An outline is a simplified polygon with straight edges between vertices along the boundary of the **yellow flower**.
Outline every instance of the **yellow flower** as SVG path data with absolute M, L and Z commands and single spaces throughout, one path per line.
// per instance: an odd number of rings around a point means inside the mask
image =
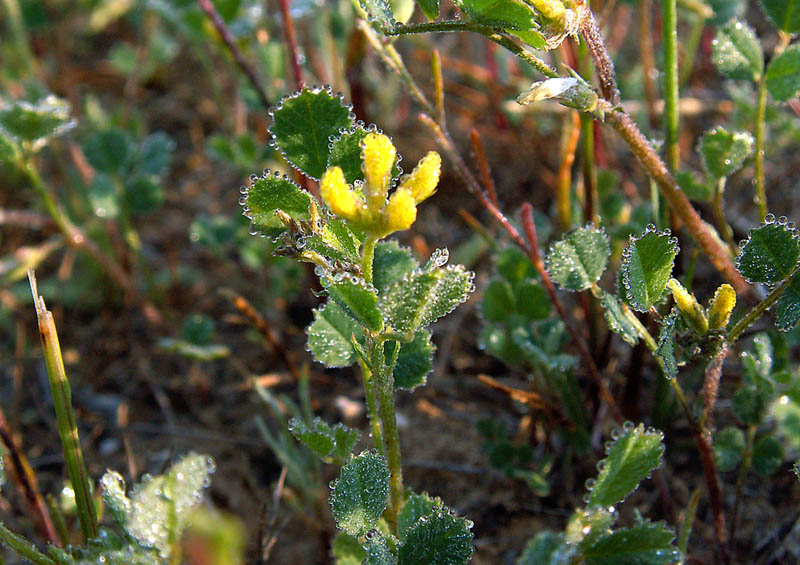
M 710 329 L 715 330 L 721 330 L 727 327 L 732 311 L 736 303 L 736 293 L 732 286 L 728 284 L 722 284 L 716 291 L 709 308 L 709 319 L 708 324 Z
M 416 203 L 418 203 L 430 197 L 435 191 L 438 184 L 441 172 L 441 158 L 438 153 L 431 151 L 421 159 L 411 174 L 406 177 L 401 183 L 400 188 L 407 188 L 411 193 Z
M 406 188 L 400 187 L 392 195 L 383 213 L 383 222 L 384 232 L 380 235 L 384 236 L 396 231 L 400 231 L 409 229 L 416 219 L 417 212 L 415 199 L 411 192 Z
M 367 203 L 371 211 L 380 210 L 386 203 L 386 198 L 391 178 L 391 171 L 396 159 L 396 150 L 389 137 L 383 134 L 368 133 L 362 142 L 362 157 L 363 161 L 362 168 L 365 176 Z
M 559 0 L 533 0 L 529 3 L 546 19 L 561 22 L 565 16 L 565 5 Z
M 686 323 L 692 327 L 698 334 L 702 335 L 706 333 L 709 325 L 703 309 L 694 296 L 683 287 L 680 282 L 673 278 L 668 281 L 668 286 L 671 291 L 677 307 Z
M 320 193 L 324 201 L 333 213 L 342 218 L 353 221 L 357 219 L 359 211 L 363 202 L 356 192 L 346 183 L 342 169 L 338 167 L 331 167 L 324 174 L 321 180 L 320 189 Z

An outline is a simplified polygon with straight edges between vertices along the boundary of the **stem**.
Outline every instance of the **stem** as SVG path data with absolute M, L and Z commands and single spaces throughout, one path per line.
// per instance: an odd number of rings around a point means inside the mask
M 300 62 L 297 39 L 294 24 L 290 13 L 289 0 L 279 0 L 280 8 L 284 25 L 284 29 L 286 42 L 289 49 L 289 53 L 297 90 L 302 90 L 304 83 L 302 68 Z
M 591 114 L 581 113 L 581 141 L 583 161 L 584 197 L 585 197 L 584 208 L 584 221 L 599 224 L 597 184 L 597 175 L 595 161 L 595 150 L 594 119 Z
M 369 284 L 373 283 L 373 271 L 374 255 L 375 249 L 378 239 L 376 236 L 369 235 L 363 245 L 362 268 L 362 276 L 365 282 Z
M 701 491 L 698 487 L 693 492 L 691 496 L 681 524 L 676 544 L 681 553 L 685 555 L 687 550 L 689 537 L 695 520 L 697 508 L 699 504 Z
M 705 371 L 705 376 L 703 388 L 703 412 L 701 422 L 704 428 L 708 429 L 712 427 L 711 420 L 715 404 L 718 394 L 722 371 L 723 364 L 728 352 L 728 346 L 724 342 Z
M 570 111 L 565 118 L 565 125 L 563 129 L 556 199 L 556 208 L 560 226 L 562 231 L 566 231 L 572 226 L 572 200 L 571 195 L 572 177 L 571 173 L 580 137 L 581 127 L 581 121 L 580 114 L 576 111 Z
M 378 449 L 385 455 L 386 451 L 378 412 L 374 380 L 368 366 L 361 360 L 359 360 L 361 366 L 364 386 L 368 417 L 372 428 L 373 440 Z
M 752 324 L 772 306 L 776 303 L 787 287 L 791 284 L 794 277 L 800 269 L 795 269 L 795 271 L 790 275 L 779 285 L 770 292 L 764 300 L 756 304 L 743 318 L 738 321 L 732 329 L 728 332 L 727 341 L 731 343 L 735 342 L 748 327 Z
M 662 34 L 664 65 L 664 88 L 666 143 L 667 164 L 674 175 L 679 169 L 680 157 L 678 140 L 679 130 L 679 82 L 677 40 L 677 13 L 676 0 L 661 0 L 662 18 Z
M 744 485 L 752 463 L 753 450 L 755 437 L 757 426 L 751 424 L 748 428 L 746 438 L 746 445 L 736 484 L 736 496 L 734 508 L 731 520 L 731 538 L 735 540 L 735 535 L 740 507 L 740 504 L 742 500 Z
M 86 541 L 93 539 L 98 536 L 98 526 L 94 503 L 90 491 L 90 482 L 82 454 L 77 426 L 71 402 L 71 390 L 64 366 L 58 337 L 52 314 L 46 307 L 43 297 L 39 296 L 34 272 L 29 270 L 28 275 L 36 309 L 41 340 L 44 352 L 59 434 L 69 477 L 74 493 L 78 517 L 84 537 Z
M 56 565 L 56 562 L 48 556 L 40 552 L 35 545 L 25 538 L 11 531 L 0 521 L 0 543 L 15 552 L 20 556 L 28 560 L 36 565 Z
M 639 5 L 638 40 L 643 76 L 644 91 L 649 123 L 651 129 L 656 129 L 658 124 L 656 108 L 657 93 L 654 79 L 655 73 L 655 59 L 653 51 L 652 24 L 652 0 L 640 0 Z
M 691 419 L 690 426 L 700 454 L 701 462 L 709 494 L 709 500 L 713 517 L 713 526 L 718 547 L 724 562 L 728 562 L 726 545 L 728 540 L 722 503 L 722 491 L 713 454 L 710 432 L 695 421 Z
M 698 51 L 703 32 L 705 28 L 706 17 L 701 15 L 696 15 L 692 18 L 692 22 L 688 37 L 685 43 L 683 64 L 680 73 L 680 86 L 685 85 L 688 81 L 693 71 L 696 55 Z
M 755 130 L 755 175 L 756 193 L 755 200 L 758 206 L 760 221 L 763 222 L 767 213 L 767 201 L 765 183 L 764 161 L 765 153 L 765 122 L 767 99 L 767 91 L 765 74 L 762 74 L 758 87 L 758 93 Z
M 724 209 L 724 203 L 723 199 L 726 182 L 726 176 L 717 180 L 714 196 L 712 202 L 712 209 L 717 229 L 723 239 L 730 247 L 734 252 L 737 248 L 733 238 L 733 231 L 725 218 Z
M 600 81 L 600 88 L 604 98 L 614 107 L 620 104 L 620 93 L 617 84 L 614 65 L 596 21 L 592 12 L 588 11 L 581 24 L 581 34 L 595 63 L 597 74 Z

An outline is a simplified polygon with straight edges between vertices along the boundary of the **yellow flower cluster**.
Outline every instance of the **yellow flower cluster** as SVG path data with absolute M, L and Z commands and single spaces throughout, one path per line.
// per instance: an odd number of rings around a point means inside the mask
M 321 180 L 320 190 L 322 198 L 333 213 L 358 227 L 374 237 L 381 238 L 394 232 L 408 229 L 416 219 L 416 205 L 432 195 L 439 181 L 441 170 L 441 159 L 438 153 L 430 152 L 422 158 L 411 174 L 404 177 L 399 185 L 389 197 L 391 174 L 396 158 L 396 150 L 390 139 L 383 134 L 369 133 L 362 142 L 362 168 L 365 180 L 362 194 L 347 183 L 341 168 L 332 166 L 324 174 Z
M 736 294 L 733 288 L 727 284 L 722 284 L 716 291 L 714 297 L 711 301 L 706 316 L 706 311 L 698 302 L 694 295 L 689 293 L 675 278 L 668 280 L 668 285 L 672 293 L 675 303 L 683 318 L 698 334 L 703 335 L 709 330 L 724 330 L 727 326 L 733 309 L 736 303 Z

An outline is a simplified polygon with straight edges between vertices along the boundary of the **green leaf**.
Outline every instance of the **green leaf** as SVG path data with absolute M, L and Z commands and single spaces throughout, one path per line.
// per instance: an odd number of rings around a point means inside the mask
M 764 68 L 763 52 L 759 41 L 753 29 L 747 24 L 739 20 L 735 20 L 728 23 L 718 29 L 713 44 L 713 61 L 718 70 L 729 78 L 757 82 L 760 78 Z
M 572 557 L 576 551 L 575 546 L 566 544 L 564 538 L 564 534 L 548 531 L 541 531 L 528 541 L 521 555 L 515 565 L 559 565 L 570 563 Z
M 381 295 L 390 287 L 419 266 L 419 264 L 408 249 L 400 246 L 396 240 L 381 241 L 376 245 L 373 263 L 373 284 Z
M 725 23 L 734 18 L 739 18 L 744 15 L 746 7 L 744 0 L 706 0 L 706 3 L 714 10 L 714 16 L 705 22 L 709 25 L 717 26 Z
M 563 288 L 572 291 L 581 291 L 590 288 L 602 275 L 606 268 L 610 254 L 609 241 L 604 229 L 589 224 L 584 227 L 578 228 L 568 233 L 559 241 L 552 245 L 547 258 L 547 269 L 552 279 Z
M 800 32 L 800 1 L 796 0 L 760 0 L 767 13 L 780 30 L 790 34 Z
M 421 565 L 440 564 L 457 565 L 466 564 L 472 555 L 473 549 L 471 542 L 473 536 L 471 531 L 472 523 L 465 519 L 454 516 L 444 507 L 435 507 L 430 513 L 420 518 L 406 530 L 404 543 L 400 547 L 398 553 L 398 565 Z
M 350 535 L 359 536 L 376 527 L 387 505 L 389 490 L 389 470 L 384 458 L 375 451 L 365 451 L 353 458 L 342 467 L 340 476 L 333 484 L 329 501 L 338 527 Z
M 134 144 L 130 135 L 125 131 L 115 129 L 94 133 L 84 141 L 82 149 L 90 165 L 99 171 L 113 175 L 121 172 L 129 163 L 133 156 Z
M 118 217 L 121 209 L 120 195 L 113 179 L 105 173 L 99 172 L 94 175 L 91 183 L 88 188 L 87 195 L 94 214 L 99 217 L 113 219 Z
M 769 64 L 765 78 L 768 91 L 777 101 L 785 102 L 795 97 L 800 89 L 800 46 L 793 45 L 788 47 L 785 51 L 774 58 Z
M 460 265 L 437 268 L 430 271 L 414 272 L 392 285 L 380 298 L 379 305 L 389 326 L 409 339 L 420 329 L 425 327 L 450 312 L 467 299 L 473 288 L 472 281 L 474 273 L 467 271 Z
M 329 89 L 304 87 L 301 91 L 282 99 L 277 108 L 272 110 L 273 124 L 270 130 L 275 145 L 289 162 L 311 178 L 318 180 L 326 170 L 328 160 L 330 139 L 339 134 L 340 130 L 349 128 L 353 125 L 354 119 L 349 107 L 344 104 L 340 97 L 333 95 Z
M 481 304 L 481 312 L 485 320 L 492 322 L 501 322 L 507 319 L 511 315 L 516 313 L 515 303 L 515 299 L 512 293 L 511 285 L 505 281 L 500 279 L 493 279 L 489 284 L 484 292 Z
M 387 0 L 359 0 L 362 9 L 366 12 L 369 17 L 370 21 L 374 21 L 380 23 L 383 27 L 388 28 L 393 27 L 395 20 L 391 5 Z
M 795 275 L 789 284 L 784 290 L 778 301 L 776 308 L 776 318 L 775 322 L 778 329 L 782 331 L 788 331 L 795 327 L 800 319 L 800 275 Z
M 549 317 L 550 311 L 550 303 L 549 298 L 544 288 L 538 284 L 532 282 L 519 285 L 516 290 L 514 298 L 515 302 L 516 312 L 527 319 L 532 320 L 540 320 Z
M 589 536 L 580 544 L 580 548 L 587 565 L 614 565 L 625 564 L 648 565 L 663 565 L 681 562 L 681 554 L 672 544 L 675 537 L 674 532 L 663 523 L 653 523 L 645 521 L 630 528 L 621 529 L 605 534 L 594 536 Z
M 742 385 L 734 395 L 732 403 L 734 412 L 741 421 L 748 425 L 756 425 L 760 424 L 766 413 L 768 402 L 768 394 L 760 390 L 754 385 Z
M 362 565 L 397 565 L 397 558 L 389 546 L 386 539 L 376 529 L 367 533 L 364 548 L 366 552 L 366 557 Z
M 165 132 L 157 132 L 147 136 L 142 142 L 137 155 L 137 172 L 140 174 L 160 176 L 164 174 L 168 170 L 172 156 L 176 146 L 175 142 Z
M 431 341 L 431 333 L 426 330 L 421 330 L 415 334 L 414 338 L 409 342 L 401 343 L 396 364 L 393 372 L 394 380 L 394 388 L 410 391 L 421 385 L 425 384 L 427 376 L 432 371 L 432 357 L 435 347 Z M 395 342 L 386 342 L 386 357 L 390 358 Z
M 724 428 L 715 434 L 713 445 L 714 459 L 719 471 L 724 472 L 732 471 L 738 466 L 741 461 L 746 445 L 744 433 L 740 429 L 733 426 L 729 426 Z
M 425 493 L 421 494 L 412 494 L 406 501 L 397 518 L 397 525 L 398 537 L 401 542 L 404 542 L 409 529 L 422 517 L 430 514 L 435 507 L 443 507 L 442 501 L 437 498 L 432 498 Z
M 741 168 L 744 162 L 753 153 L 754 141 L 753 136 L 746 132 L 729 132 L 720 126 L 705 133 L 700 141 L 700 149 L 706 170 L 716 179 L 727 177 Z
M 164 201 L 164 194 L 162 186 L 151 177 L 147 176 L 136 176 L 125 187 L 125 205 L 129 213 L 143 215 L 152 212 L 161 206 Z
M 360 337 L 364 334 L 362 328 L 334 302 L 328 302 L 324 307 L 314 310 L 314 321 L 306 330 L 308 337 L 308 348 L 315 360 L 330 368 L 349 366 L 356 362 L 357 356 L 352 344 L 352 336 Z
M 521 283 L 525 281 L 537 278 L 538 274 L 532 265 L 529 258 L 518 247 L 508 247 L 500 252 L 497 256 L 496 261 L 496 268 L 499 275 L 504 278 L 515 288 Z
M 669 315 L 665 318 L 659 333 L 655 355 L 662 360 L 665 377 L 669 379 L 677 378 L 678 368 L 675 356 L 675 345 L 674 341 L 676 328 L 675 327 L 680 313 L 674 308 Z
M 784 454 L 783 449 L 779 441 L 775 438 L 771 436 L 764 436 L 755 443 L 753 450 L 753 458 L 752 463 L 754 472 L 763 476 L 768 476 L 774 474 L 780 467 L 783 462 Z
M 689 171 L 681 171 L 676 174 L 676 179 L 681 188 L 690 200 L 705 202 L 709 201 L 713 198 L 715 190 L 709 183 L 697 179 L 696 176 Z
M 289 430 L 293 436 L 304 444 L 324 460 L 329 463 L 336 463 L 341 465 L 345 463 L 360 435 L 358 431 L 350 428 L 341 423 L 331 426 L 319 418 L 315 418 L 310 426 L 300 419 L 292 418 L 289 422 Z
M 596 481 L 590 490 L 588 501 L 588 506 L 606 508 L 620 502 L 636 489 L 637 485 L 659 466 L 664 449 L 662 432 L 652 429 L 646 429 L 642 423 L 635 427 L 628 421 L 623 429 L 616 432 L 616 437 L 606 450 L 607 457 L 599 464 L 601 469 Z
M 458 3 L 461 7 L 470 17 L 474 21 L 481 24 L 498 27 L 509 30 L 536 49 L 544 48 L 546 44 L 544 37 L 537 30 L 540 26 L 536 19 L 536 12 L 524 2 L 520 0 L 460 0 Z
M 284 230 L 284 226 L 278 219 L 275 212 L 281 210 L 288 214 L 293 218 L 305 220 L 309 219 L 309 208 L 311 204 L 311 195 L 303 190 L 286 176 L 276 172 L 265 171 L 262 177 L 251 177 L 251 185 L 243 190 L 244 196 L 241 201 L 244 209 L 244 215 L 251 220 L 253 229 L 258 230 L 267 235 L 276 235 Z
M 71 118 L 69 104 L 64 100 L 51 95 L 32 103 L 25 101 L 16 101 L 6 105 L 0 106 L 0 136 L 9 138 L 11 141 L 30 146 L 32 150 L 37 150 L 46 145 L 50 138 L 60 135 L 76 125 Z
M 663 294 L 672 272 L 675 258 L 679 250 L 676 239 L 672 237 L 669 231 L 659 232 L 651 224 L 639 238 L 631 238 L 628 246 L 624 251 L 621 269 L 626 295 L 631 306 L 638 311 L 645 312 L 658 302 Z
M 346 222 L 329 216 L 322 225 L 311 234 L 303 236 L 302 240 L 307 251 L 315 251 L 330 260 L 359 265 L 361 260 L 359 251 L 364 239 L 363 234 L 353 231 Z
M 336 561 L 336 565 L 362 565 L 363 560 L 366 558 L 366 553 L 356 537 L 350 535 L 343 532 L 338 532 L 332 544 L 332 551 Z
M 639 336 L 637 328 L 624 312 L 623 306 L 615 296 L 603 290 L 601 298 L 601 305 L 604 310 L 604 315 L 609 326 L 612 331 L 620 335 L 624 342 L 634 346 L 639 341 Z
M 348 130 L 342 132 L 331 141 L 327 167 L 337 166 L 341 168 L 347 183 L 352 184 L 356 181 L 365 181 L 362 165 L 362 151 L 361 144 L 364 138 L 372 131 L 382 133 L 373 126 L 369 129 L 360 123 Z M 402 172 L 399 166 L 400 158 L 398 154 L 392 172 L 393 179 L 399 177 Z
M 428 20 L 432 21 L 438 18 L 439 14 L 439 0 L 417 0 L 417 3 Z
M 378 296 L 374 289 L 366 284 L 364 280 L 356 276 L 341 272 L 334 273 L 326 272 L 320 278 L 320 283 L 331 299 L 339 305 L 345 313 L 369 330 L 378 331 L 383 328 L 383 318 L 378 307 Z
M 750 230 L 748 238 L 742 247 L 736 262 L 737 269 L 748 281 L 772 284 L 785 280 L 792 272 L 797 264 L 800 253 L 800 247 L 797 231 L 788 227 L 784 219 L 778 222 L 768 217 L 769 221 L 758 227 Z

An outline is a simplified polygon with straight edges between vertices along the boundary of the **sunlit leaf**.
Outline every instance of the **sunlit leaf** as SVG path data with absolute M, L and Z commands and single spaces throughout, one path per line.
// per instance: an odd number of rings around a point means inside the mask
M 641 312 L 645 312 L 661 299 L 671 274 L 678 249 L 677 241 L 668 231 L 657 232 L 653 227 L 649 227 L 639 238 L 631 238 L 628 247 L 624 250 L 621 269 L 623 281 L 629 303 L 635 309 Z
M 737 270 L 751 282 L 758 282 L 772 284 L 779 282 L 787 278 L 793 271 L 797 264 L 800 253 L 800 245 L 797 232 L 786 225 L 785 221 L 778 222 L 770 221 L 758 227 L 750 230 L 748 238 L 742 247 L 736 263 Z
M 763 52 L 759 41 L 753 29 L 747 24 L 737 20 L 728 23 L 718 29 L 713 44 L 713 62 L 719 71 L 730 78 L 757 82 L 760 78 L 764 67 Z
M 552 279 L 564 289 L 575 291 L 586 290 L 599 280 L 606 268 L 610 254 L 610 248 L 608 238 L 603 228 L 597 228 L 592 225 L 587 225 L 570 232 L 552 246 L 547 257 L 547 269 Z
M 765 77 L 768 91 L 775 99 L 781 102 L 785 102 L 795 97 L 800 91 L 800 46 L 793 44 L 773 59 L 770 63 Z M 800 8 L 800 2 L 797 7 Z
M 359 536 L 376 527 L 388 501 L 390 473 L 385 459 L 375 451 L 365 451 L 353 458 L 342 467 L 339 478 L 334 481 L 329 501 L 338 527 L 350 535 Z
M 747 132 L 729 132 L 720 126 L 705 133 L 700 141 L 700 149 L 706 170 L 714 177 L 718 179 L 729 176 L 741 168 L 745 160 L 753 153 L 754 141 L 752 135 Z

